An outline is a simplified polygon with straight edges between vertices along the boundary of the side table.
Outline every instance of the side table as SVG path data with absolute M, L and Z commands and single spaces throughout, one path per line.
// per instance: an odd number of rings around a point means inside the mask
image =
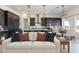
M 61 40 L 60 41 L 60 53 L 61 51 L 61 47 L 63 44 L 63 49 L 65 49 L 65 45 L 69 46 L 68 47 L 68 54 L 70 51 L 70 44 L 69 40 L 65 39 L 67 38 L 61 37 L 57 39 Z

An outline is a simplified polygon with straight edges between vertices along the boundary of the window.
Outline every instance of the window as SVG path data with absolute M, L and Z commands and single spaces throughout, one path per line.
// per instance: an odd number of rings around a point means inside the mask
M 76 32 L 79 32 L 79 20 L 76 20 L 75 22 Z
M 76 21 L 75 25 L 78 26 L 79 26 L 79 20 L 76 20 Z
M 63 21 L 63 24 L 64 28 L 69 29 L 70 29 L 70 24 L 69 19 L 68 21 L 67 19 Z
M 64 26 L 69 27 L 70 26 L 69 21 L 64 21 Z

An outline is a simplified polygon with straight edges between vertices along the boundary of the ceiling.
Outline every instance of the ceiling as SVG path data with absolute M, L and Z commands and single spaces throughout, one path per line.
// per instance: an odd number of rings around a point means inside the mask
M 74 5 L 65 5 L 63 8 L 63 5 L 45 5 L 46 7 L 45 8 L 47 16 L 48 15 L 50 15 L 55 16 L 53 15 L 57 16 L 61 16 L 65 14 L 63 13 L 73 8 L 74 7 L 76 6 Z M 28 6 L 26 5 L 7 5 L 7 7 L 8 7 L 19 13 L 20 14 L 29 12 L 28 11 Z M 43 5 L 30 5 L 30 11 L 31 9 L 30 13 L 33 14 L 38 14 L 36 13 L 42 14 L 43 12 Z

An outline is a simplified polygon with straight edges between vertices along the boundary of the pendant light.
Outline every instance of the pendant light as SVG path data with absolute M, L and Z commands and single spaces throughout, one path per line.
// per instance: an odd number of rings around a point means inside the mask
M 32 6 L 28 5 L 28 11 L 27 15 L 30 19 L 31 14 L 30 11 L 30 7 Z
M 42 16 L 45 17 L 46 15 L 46 7 L 47 6 L 43 5 L 43 11 Z

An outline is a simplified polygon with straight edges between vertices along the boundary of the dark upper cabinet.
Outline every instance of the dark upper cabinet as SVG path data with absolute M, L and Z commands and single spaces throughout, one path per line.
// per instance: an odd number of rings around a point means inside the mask
M 0 9 L 0 25 L 4 26 L 5 24 L 5 17 L 4 19 L 5 15 L 4 10 Z
M 35 26 L 35 18 L 30 18 L 30 26 Z
M 62 22 L 61 18 L 53 18 L 50 23 L 51 23 L 52 26 L 62 26 Z
M 41 18 L 41 26 L 50 26 L 48 25 L 55 26 L 62 26 L 62 19 L 60 18 Z
M 5 11 L 5 26 L 7 26 L 9 30 L 10 29 L 19 29 L 19 18 L 20 20 L 19 16 L 11 12 L 7 11 Z
M 46 26 L 46 18 L 41 18 L 41 26 Z

